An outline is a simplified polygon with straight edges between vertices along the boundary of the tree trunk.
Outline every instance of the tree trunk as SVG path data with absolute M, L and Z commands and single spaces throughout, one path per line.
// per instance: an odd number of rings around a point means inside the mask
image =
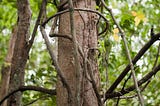
M 15 26 L 12 31 L 12 34 L 10 39 L 8 52 L 6 57 L 4 65 L 2 67 L 2 71 L 1 69 L 2 75 L 1 82 L 0 86 L 1 84 L 0 95 L 0 99 L 1 101 L 3 97 L 8 94 L 9 83 L 10 79 L 11 67 L 12 58 L 13 56 L 14 46 L 16 38 L 17 31 L 17 27 Z M 6 101 L 1 105 L 3 106 L 7 106 L 7 101 Z
M 4 69 L 2 73 L 2 86 L 7 89 L 3 89 L 3 87 L 0 92 L 2 97 L 1 98 L 7 94 L 9 92 L 23 85 L 24 85 L 24 70 L 28 57 L 28 52 L 27 48 L 29 35 L 29 31 L 31 16 L 31 11 L 29 5 L 29 1 L 27 0 L 17 0 L 18 15 L 18 19 L 17 26 L 14 33 L 13 33 L 11 37 L 10 46 L 6 60 L 7 64 L 3 69 Z M 5 101 L 5 103 L 4 106 L 20 106 L 21 104 L 21 99 L 22 93 L 20 92 L 13 94 L 7 101 L 7 105 Z M 6 81 L 8 83 L 3 83 Z M 4 74 L 5 73 L 7 74 Z
M 79 48 L 82 48 L 83 54 L 85 55 L 81 56 L 79 52 L 79 55 L 78 55 L 80 67 L 80 83 L 81 87 L 80 94 L 80 105 L 83 106 L 98 106 L 98 101 L 94 88 L 90 74 L 92 74 L 93 78 L 96 83 L 96 87 L 99 88 L 99 81 L 100 83 L 98 68 L 96 56 L 97 52 L 97 31 L 96 27 L 97 19 L 97 15 L 89 12 L 76 11 L 74 12 L 76 36 Z M 57 87 L 57 106 L 76 106 L 76 102 L 77 84 L 77 79 L 74 61 L 74 55 L 73 43 L 71 40 L 64 38 L 58 38 L 58 62 L 61 69 L 65 78 L 71 89 L 72 94 L 73 98 L 71 102 L 68 101 L 68 96 L 67 91 L 65 87 L 62 83 L 60 79 L 61 78 L 58 78 Z M 60 18 L 59 23 L 60 21 L 59 29 L 59 33 L 65 35 L 71 35 L 70 30 L 70 18 L 69 13 L 66 13 L 60 16 Z M 96 5 L 94 0 L 76 0 L 78 1 L 74 2 L 74 7 L 77 8 L 84 8 L 95 9 Z M 63 2 L 63 0 L 60 1 Z
M 13 91 L 12 90 L 17 88 L 23 85 L 24 85 L 24 74 L 25 74 L 24 70 L 28 57 L 27 45 L 28 45 L 29 32 L 31 16 L 31 11 L 29 5 L 29 1 L 27 0 L 17 0 L 18 12 L 18 29 L 16 38 L 14 51 L 12 60 L 11 71 L 11 75 L 9 87 L 9 91 Z M 8 101 L 8 106 L 20 106 L 21 104 L 21 96 L 22 96 L 21 92 L 18 92 L 10 97 Z

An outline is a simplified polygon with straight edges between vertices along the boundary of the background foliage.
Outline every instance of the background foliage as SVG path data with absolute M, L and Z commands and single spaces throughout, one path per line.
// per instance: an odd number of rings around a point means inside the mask
M 130 51 L 133 58 L 136 54 L 150 38 L 150 30 L 152 25 L 154 26 L 155 32 L 159 32 L 160 28 L 160 9 L 160 1 L 158 0 L 114 0 L 110 1 L 106 0 L 108 6 L 113 9 L 113 12 L 118 22 L 121 26 L 126 34 L 127 39 Z M 107 88 L 111 85 L 123 70 L 128 63 L 128 61 L 125 52 L 123 43 L 115 26 L 108 12 L 104 9 L 102 10 L 99 6 L 99 10 L 105 15 L 109 22 L 110 26 L 109 31 L 99 37 L 99 55 L 98 57 L 99 69 L 101 76 L 101 85 L 102 83 L 101 93 L 105 92 Z M 35 85 L 44 87 L 49 88 L 55 88 L 56 80 L 56 73 L 53 66 L 48 53 L 41 37 L 40 33 L 37 33 L 37 37 L 30 53 L 30 56 L 26 68 L 26 75 L 25 77 L 26 85 Z M 17 19 L 16 0 L 4 0 L 0 2 L 0 35 L 0 66 L 3 64 L 7 51 L 9 40 L 13 27 L 16 23 Z M 157 41 L 138 62 L 135 66 L 136 74 L 138 79 L 140 79 L 148 72 L 152 70 L 157 53 L 159 44 Z M 160 73 L 157 73 L 151 80 L 150 84 L 147 87 L 143 92 L 144 99 L 147 105 L 145 106 L 158 106 L 160 103 L 160 80 Z M 55 101 L 56 97 L 51 97 L 47 95 L 41 93 L 33 92 L 28 92 L 26 91 L 23 96 L 23 105 L 27 104 L 33 101 L 32 106 L 47 106 L 55 106 Z M 30 0 L 30 4 L 32 11 L 32 20 L 30 32 L 32 32 L 39 10 L 41 2 L 41 0 Z M 119 105 L 129 104 L 134 106 L 138 106 L 138 98 L 132 98 L 130 99 L 121 99 Z M 50 16 L 58 11 L 54 5 L 51 0 L 47 5 L 47 15 Z M 111 106 L 116 103 L 116 99 L 110 99 L 107 104 Z M 103 22 L 99 23 L 100 31 L 104 28 Z M 120 90 L 122 87 L 124 82 L 123 80 L 116 90 Z M 131 78 L 127 84 L 127 86 L 134 84 Z M 52 41 L 54 50 L 56 51 L 54 38 Z M 134 91 L 130 95 L 136 94 Z M 51 24 L 49 23 L 48 28 L 49 29 Z M 106 82 L 106 76 L 108 77 Z M 157 61 L 160 63 L 160 60 Z M 127 78 L 128 76 L 124 77 Z

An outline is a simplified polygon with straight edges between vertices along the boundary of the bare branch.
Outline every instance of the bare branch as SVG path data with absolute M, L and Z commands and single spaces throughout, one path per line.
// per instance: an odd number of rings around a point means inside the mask
M 78 50 L 84 61 L 85 67 L 84 65 L 84 69 L 87 76 L 87 70 L 86 72 L 87 68 L 87 63 L 89 65 L 88 69 L 89 67 L 88 72 L 88 73 L 91 79 L 90 81 L 88 77 L 88 79 L 92 84 L 94 92 L 95 92 L 98 102 L 98 105 L 101 106 L 102 106 L 102 103 L 101 98 L 98 92 L 98 91 L 95 80 L 94 81 L 93 75 L 91 71 L 92 70 L 93 70 L 91 66 L 91 62 L 86 58 L 88 57 L 84 55 L 84 52 L 83 52 L 81 47 L 77 44 L 78 46 Z
M 53 34 L 48 35 L 51 37 L 62 37 L 68 39 L 72 41 L 72 39 L 71 35 L 58 34 L 55 33 Z
M 160 53 L 160 42 L 158 48 L 158 49 L 155 62 L 154 63 L 152 70 L 153 69 L 156 67 Z
M 136 63 L 144 54 L 151 46 L 155 41 L 159 40 L 160 36 L 160 33 L 156 34 L 155 35 L 155 36 L 147 42 L 137 54 L 133 59 L 133 61 L 132 59 L 133 64 L 137 64 Z M 118 85 L 127 74 L 128 73 L 130 69 L 130 65 L 128 64 L 124 70 L 119 76 L 116 80 L 107 91 L 106 93 L 112 93 Z
M 98 105 L 101 106 L 102 106 L 102 103 L 101 98 L 98 91 L 96 84 L 96 83 L 93 76 L 92 71 L 93 70 L 91 66 L 91 62 L 85 57 L 87 59 L 85 59 L 89 65 L 88 69 L 89 67 L 88 72 L 90 76 L 92 85 L 95 93 L 98 101 Z
M 121 34 L 122 39 L 124 43 L 125 48 L 128 59 L 130 64 L 132 76 L 133 76 L 133 80 L 135 85 L 139 100 L 141 104 L 141 106 L 144 106 L 144 102 L 143 97 L 141 94 L 140 90 L 138 86 L 137 79 L 136 77 L 134 68 L 130 54 L 130 50 L 129 52 L 127 41 L 125 36 L 126 36 L 122 29 L 116 20 L 113 14 L 111 9 L 108 8 L 104 1 L 105 0 L 101 0 L 101 1 L 104 6 L 109 12 L 114 22 L 119 30 Z
M 23 92 L 27 90 L 31 90 L 40 92 L 45 93 L 52 95 L 56 95 L 56 90 L 54 89 L 48 89 L 36 86 L 22 86 L 14 90 L 7 95 L 0 101 L 0 105 L 8 98 L 15 93 L 20 91 Z
M 129 87 L 128 88 L 123 90 L 123 91 L 118 92 L 108 93 L 105 94 L 106 98 L 109 98 L 107 99 L 111 98 L 121 96 L 130 92 L 134 90 L 135 90 L 135 86 L 133 85 Z M 152 77 L 153 76 L 159 71 L 160 71 L 160 63 L 159 65 L 152 70 L 152 71 L 145 75 L 142 79 L 138 81 L 138 86 L 140 86 L 144 83 L 150 80 Z
M 97 35 L 99 36 L 104 33 L 106 32 L 106 31 L 109 27 L 109 23 L 107 19 L 106 19 L 104 15 L 103 17 L 103 13 L 102 15 L 99 11 L 92 10 L 90 9 L 80 8 L 75 8 L 75 11 L 83 11 L 95 13 L 99 15 L 101 17 L 102 17 L 105 22 L 106 26 L 104 30 L 100 33 Z
M 136 95 L 126 96 L 115 97 L 115 98 L 124 99 L 131 99 L 137 97 L 137 93 Z
M 103 19 L 106 23 L 106 29 L 105 27 L 104 31 L 102 31 L 99 35 L 103 34 L 106 30 L 107 29 L 109 28 L 109 23 L 107 19 L 106 19 L 104 15 L 97 11 L 91 9 L 83 8 L 74 8 L 75 11 L 83 11 L 95 13 L 99 15 L 99 16 L 103 18 Z M 60 15 L 65 13 L 70 11 L 68 10 L 63 10 L 65 11 L 61 11 L 48 18 L 45 22 L 42 23 L 42 26 L 44 26 L 53 18 Z
M 81 88 L 80 73 L 80 65 L 79 61 L 78 52 L 77 40 L 76 35 L 75 25 L 74 21 L 75 23 L 74 14 L 74 9 L 72 0 L 68 0 L 69 9 L 70 21 L 70 28 L 72 37 L 74 52 L 73 50 L 74 60 L 75 69 L 76 77 L 76 84 L 77 82 L 76 89 L 76 105 L 79 106 L 81 105 L 81 94 L 80 96 L 81 92 Z
M 29 42 L 28 51 L 29 51 L 34 41 L 34 39 L 36 35 L 37 30 L 40 23 L 41 18 L 42 16 L 43 10 L 46 0 L 43 0 L 41 4 L 41 6 L 38 17 L 35 24 L 31 37 L 31 38 Z
M 55 65 L 55 69 L 56 69 L 59 76 L 62 82 L 66 88 L 68 93 L 68 96 L 69 94 L 71 98 L 72 96 L 71 90 L 67 82 L 66 81 L 64 76 L 57 62 L 56 58 L 54 54 L 50 43 L 44 28 L 41 26 L 40 25 L 40 30 L 44 39 L 48 50 L 50 55 L 53 62 L 54 67 Z
M 121 90 L 122 91 L 123 91 L 128 81 L 131 77 L 132 73 L 130 73 L 128 77 L 125 81 Z M 119 101 L 120 99 L 120 95 L 117 100 L 117 102 L 116 106 L 118 106 Z
M 45 99 L 51 96 L 49 95 L 44 95 L 36 99 L 29 102 L 29 103 L 22 105 L 24 106 L 28 106 L 36 102 L 41 99 Z
M 124 99 L 128 99 L 133 98 L 137 96 L 137 94 L 135 95 L 129 96 L 125 96 L 113 97 L 115 98 Z M 151 81 L 150 82 L 150 78 L 147 83 L 142 87 L 144 88 L 141 88 L 141 92 L 144 91 L 144 90 L 148 85 Z M 123 90 L 124 90 L 124 89 L 123 88 Z M 121 91 L 122 91 L 122 90 L 121 89 Z

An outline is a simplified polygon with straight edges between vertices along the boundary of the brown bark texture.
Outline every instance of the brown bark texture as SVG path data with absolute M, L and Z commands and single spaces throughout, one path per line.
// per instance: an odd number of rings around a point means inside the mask
M 15 37 L 17 33 L 17 27 L 15 26 L 12 31 L 12 34 L 10 39 L 8 52 L 6 57 L 4 65 L 2 67 L 2 71 L 1 69 L 2 74 L 1 72 L 2 76 L 0 93 L 0 101 L 6 94 L 7 96 L 9 85 L 10 77 L 11 67 L 11 63 L 13 55 L 13 51 L 15 42 L 16 38 L 15 40 L 16 37 Z M 5 101 L 2 105 L 2 106 L 6 106 L 7 105 L 7 101 Z
M 1 94 L 0 98 L 3 98 L 7 93 L 12 91 L 17 88 L 23 85 L 24 85 L 24 71 L 25 65 L 27 61 L 28 57 L 28 52 L 27 48 L 29 35 L 29 31 L 31 16 L 31 11 L 29 5 L 29 1 L 27 0 L 17 0 L 18 15 L 18 19 L 17 24 L 15 28 L 11 37 L 10 44 L 7 56 L 5 62 L 4 68 L 2 68 L 2 78 L 1 83 L 3 87 L 0 90 L 0 94 Z M 21 98 L 22 94 L 23 93 L 19 92 L 14 94 L 9 98 L 8 97 L 7 102 L 4 103 L 3 106 L 20 106 L 21 104 Z
M 74 21 L 76 33 L 76 37 L 77 39 L 78 45 L 82 50 L 84 55 L 82 57 L 79 52 L 78 56 L 80 67 L 80 86 L 81 84 L 80 93 L 80 105 L 83 106 L 98 106 L 98 102 L 93 86 L 89 72 L 90 74 L 90 70 L 96 83 L 96 87 L 99 88 L 100 83 L 99 85 L 100 80 L 99 75 L 97 61 L 96 57 L 97 53 L 97 41 L 98 43 L 97 36 L 97 30 L 96 26 L 98 18 L 99 17 L 95 14 L 90 12 L 74 11 L 74 15 L 75 21 Z M 76 99 L 77 83 L 76 73 L 74 59 L 74 52 L 73 41 L 69 40 L 70 39 L 63 38 L 59 37 L 61 38 L 58 38 L 58 62 L 62 72 L 65 77 L 65 78 L 71 89 L 72 95 L 73 96 L 72 101 L 68 101 L 68 96 L 67 91 L 65 87 L 62 83 L 60 79 L 61 78 L 58 78 L 57 87 L 57 106 L 76 106 L 75 99 Z M 69 13 L 65 13 L 65 14 L 60 15 L 59 24 L 59 34 L 67 35 L 71 35 L 70 22 L 70 18 Z M 96 5 L 94 0 L 76 0 L 78 1 L 74 2 L 74 7 L 77 8 L 87 8 L 95 10 Z M 63 0 L 60 1 L 63 2 Z M 85 62 L 88 61 L 90 62 Z

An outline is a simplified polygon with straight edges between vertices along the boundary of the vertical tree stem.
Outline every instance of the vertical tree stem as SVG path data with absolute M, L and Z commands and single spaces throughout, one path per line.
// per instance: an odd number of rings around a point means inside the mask
M 101 0 L 102 3 L 107 10 L 110 14 L 114 22 L 119 30 L 121 34 L 122 39 L 124 43 L 125 48 L 129 62 L 130 63 L 131 71 L 133 79 L 137 94 L 138 94 L 138 96 L 141 106 L 144 106 L 144 101 L 139 88 L 138 86 L 137 79 L 135 73 L 134 68 L 130 54 L 127 43 L 124 32 L 123 32 L 121 27 L 120 26 L 117 22 L 113 14 L 111 9 L 107 7 L 107 6 L 104 1 L 105 0 Z
M 70 17 L 70 28 L 72 37 L 74 52 L 74 56 L 75 62 L 74 60 L 75 64 L 74 62 L 75 66 L 76 80 L 77 78 L 76 82 L 77 80 L 76 93 L 76 105 L 79 106 L 80 106 L 80 100 L 81 102 L 80 97 L 81 84 L 80 79 L 80 66 L 78 56 L 78 49 L 76 35 L 75 27 L 74 20 L 74 12 L 73 1 L 72 0 L 68 0 L 69 7 Z

